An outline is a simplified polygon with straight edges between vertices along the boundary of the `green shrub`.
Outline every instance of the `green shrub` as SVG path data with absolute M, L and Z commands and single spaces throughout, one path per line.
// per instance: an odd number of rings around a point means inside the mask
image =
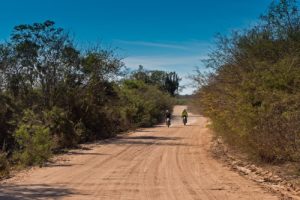
M 80 128 L 78 125 L 76 126 L 65 111 L 62 109 L 57 107 L 53 107 L 50 111 L 45 111 L 43 114 L 43 118 L 44 116 L 45 123 L 50 130 L 51 135 L 54 137 L 55 143 L 57 148 L 73 147 L 77 145 L 79 141 L 81 136 L 82 135 L 79 135 L 84 133 L 83 131 L 78 128 Z
M 141 81 L 135 80 L 126 80 L 123 85 L 121 90 L 122 94 L 122 98 L 125 103 L 121 111 L 125 113 L 126 117 L 130 122 L 132 124 L 136 126 L 148 127 L 163 121 L 165 109 L 171 110 L 174 104 L 174 100 L 169 95 L 165 93 L 160 90 L 155 86 L 148 85 Z
M 9 174 L 9 163 L 7 159 L 7 154 L 1 151 L 0 152 L 0 180 L 3 177 L 7 177 Z
M 19 146 L 19 150 L 15 154 L 15 158 L 21 164 L 26 166 L 30 166 L 38 164 L 39 165 L 43 165 L 51 157 L 52 153 L 53 144 L 49 129 L 42 125 L 35 125 L 21 124 L 17 130 L 14 135 L 17 143 Z
M 8 149 L 8 150 L 13 148 L 14 144 L 14 142 L 13 133 L 17 125 L 18 117 L 18 111 L 17 106 L 10 97 L 0 93 L 0 131 L 1 129 L 0 138 L 0 148 Z

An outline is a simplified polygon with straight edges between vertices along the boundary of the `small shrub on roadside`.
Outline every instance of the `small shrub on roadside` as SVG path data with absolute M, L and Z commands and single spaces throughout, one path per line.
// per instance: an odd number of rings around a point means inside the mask
M 52 136 L 54 136 L 57 149 L 58 148 L 60 148 L 73 147 L 77 145 L 81 136 L 77 134 L 83 134 L 83 132 L 82 131 L 76 132 L 74 123 L 69 118 L 68 114 L 62 109 L 57 107 L 53 107 L 50 111 L 45 111 L 43 116 L 46 124 L 49 129 Z
M 0 151 L 0 180 L 3 177 L 7 177 L 9 174 L 9 163 L 7 159 L 7 154 L 4 152 Z
M 38 165 L 43 165 L 47 161 L 48 161 L 52 154 L 53 143 L 52 140 L 49 129 L 43 125 L 33 125 L 24 123 L 19 126 L 14 135 L 14 136 L 19 148 L 14 154 L 14 158 L 19 164 L 27 166 Z

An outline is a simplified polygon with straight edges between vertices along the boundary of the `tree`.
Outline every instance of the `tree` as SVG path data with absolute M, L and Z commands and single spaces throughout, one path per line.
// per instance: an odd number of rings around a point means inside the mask
M 175 96 L 178 91 L 179 87 L 179 83 L 181 80 L 177 74 L 176 72 L 167 72 L 159 70 L 146 70 L 140 65 L 138 70 L 134 71 L 131 75 L 131 78 L 137 80 L 143 81 L 145 83 L 156 86 L 163 91 L 164 91 L 168 92 L 171 96 Z
M 12 55 L 9 60 L 9 64 L 7 74 L 8 85 L 10 85 L 10 90 L 16 98 L 19 97 L 23 99 L 35 88 L 41 87 L 43 102 L 45 106 L 50 107 L 55 104 L 55 95 L 57 91 L 59 83 L 61 82 L 70 75 L 71 71 L 78 69 L 79 60 L 78 56 L 79 54 L 74 48 L 70 38 L 66 32 L 61 28 L 56 28 L 54 22 L 50 21 L 46 21 L 43 23 L 35 23 L 32 25 L 20 25 L 15 27 L 11 37 L 11 41 L 9 45 L 12 51 Z
M 179 84 L 180 80 L 181 80 L 176 73 L 177 72 L 171 72 L 166 74 L 165 83 L 165 89 L 173 96 L 175 96 L 176 92 L 178 92 Z
M 268 31 L 272 32 L 274 37 L 282 38 L 293 37 L 297 37 L 299 41 L 299 39 L 300 23 L 299 12 L 297 5 L 296 0 L 281 0 L 277 1 L 273 1 L 270 6 L 269 10 L 266 14 L 261 16 L 262 21 L 265 23 L 265 27 L 266 27 Z

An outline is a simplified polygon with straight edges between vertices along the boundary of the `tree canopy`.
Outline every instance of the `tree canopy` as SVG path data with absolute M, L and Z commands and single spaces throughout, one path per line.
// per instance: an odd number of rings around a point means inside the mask
M 134 71 L 131 76 L 132 79 L 139 80 L 151 85 L 154 85 L 158 87 L 163 91 L 169 92 L 168 93 L 172 96 L 176 96 L 174 95 L 178 94 L 179 88 L 179 84 L 181 80 L 177 74 L 176 72 L 167 72 L 159 70 L 146 70 L 140 65 L 138 70 Z

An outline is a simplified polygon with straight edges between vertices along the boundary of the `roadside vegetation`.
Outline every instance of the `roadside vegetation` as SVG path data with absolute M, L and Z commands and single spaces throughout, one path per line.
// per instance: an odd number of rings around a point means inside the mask
M 213 51 L 205 62 L 210 72 L 206 73 L 199 73 L 193 77 L 199 86 L 195 101 L 198 109 L 212 120 L 212 127 L 230 144 L 238 147 L 264 161 L 269 162 L 300 161 L 300 18 L 296 0 L 280 0 L 272 3 L 257 25 L 244 31 L 235 32 L 229 37 L 219 36 L 216 44 L 217 48 Z
M 171 109 L 174 103 L 174 97 L 178 90 L 180 79 L 175 72 L 153 71 L 148 71 L 142 68 L 125 74 L 126 68 L 121 59 L 112 51 L 97 47 L 86 49 L 77 49 L 72 39 L 62 28 L 56 27 L 54 22 L 50 21 L 46 22 L 15 26 L 9 41 L 0 44 L 0 170 L 0 176 L 8 176 L 9 166 L 22 166 L 43 165 L 50 158 L 52 154 L 60 149 L 74 147 L 80 143 L 112 137 L 119 133 L 138 127 L 152 126 L 162 121 L 164 110 Z
M 179 95 L 177 96 L 176 97 L 176 105 L 189 105 L 189 107 L 191 106 L 191 102 L 193 99 L 193 95 Z

